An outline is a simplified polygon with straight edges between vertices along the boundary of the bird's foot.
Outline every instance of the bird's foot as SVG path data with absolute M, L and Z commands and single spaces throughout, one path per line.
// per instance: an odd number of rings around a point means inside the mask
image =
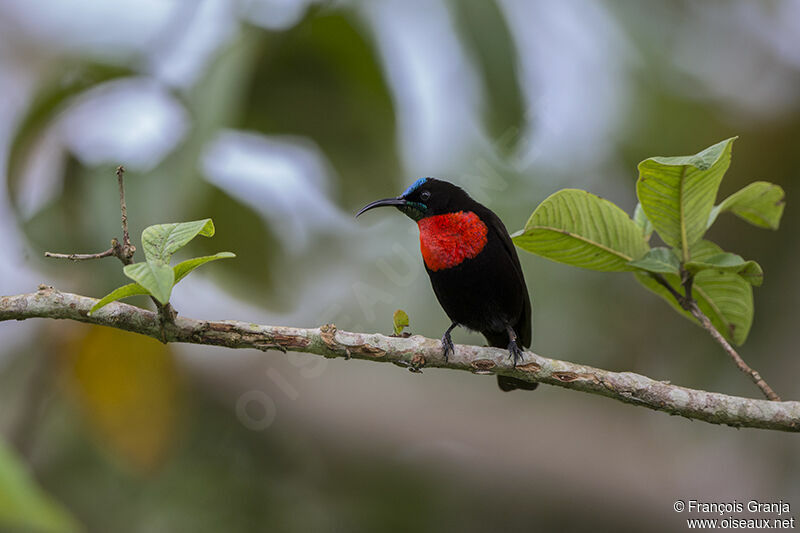
M 441 340 L 444 359 L 446 363 L 450 355 L 454 354 L 454 345 L 451 338 L 450 334 L 448 330 L 443 336 Z
M 513 358 L 513 366 L 516 367 L 517 363 L 524 359 L 524 353 L 518 344 L 516 340 L 511 340 L 508 346 L 509 358 Z

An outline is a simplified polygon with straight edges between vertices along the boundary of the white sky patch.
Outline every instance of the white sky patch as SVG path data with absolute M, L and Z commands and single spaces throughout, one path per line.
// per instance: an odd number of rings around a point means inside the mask
M 157 35 L 177 3 L 161 0 L 138 0 L 134 2 L 120 2 L 108 0 L 3 0 L 0 4 L 0 28 L 20 34 L 45 46 L 80 53 L 88 53 L 94 56 L 116 56 L 143 50 Z
M 479 115 L 482 95 L 474 70 L 456 35 L 452 20 L 444 4 L 438 0 L 388 0 L 379 2 L 367 2 L 358 5 L 371 27 L 394 98 L 400 132 L 401 150 L 406 168 L 411 175 L 430 175 L 446 172 L 466 156 L 483 138 Z
M 315 2 L 311 0 L 242 0 L 240 9 L 241 17 L 253 24 L 269 30 L 285 30 L 297 24 L 303 16 L 309 6 Z
M 669 88 L 687 98 L 722 101 L 750 117 L 759 117 L 771 120 L 800 105 L 800 97 L 796 88 L 797 72 L 800 68 L 800 3 L 793 1 L 761 3 L 733 1 L 725 5 L 729 16 L 721 17 L 713 5 L 700 4 L 687 4 L 691 11 L 684 24 L 677 25 L 670 37 L 669 54 L 676 68 L 688 75 L 700 84 L 686 83 L 682 76 L 672 76 Z
M 65 149 L 58 132 L 51 128 L 38 139 L 27 159 L 23 177 L 19 183 L 17 195 L 14 199 L 24 220 L 28 220 L 61 194 L 63 190 L 63 177 L 65 169 Z
M 182 105 L 164 86 L 150 79 L 138 78 L 109 82 L 80 95 L 59 120 L 58 127 L 62 140 L 82 163 L 88 166 L 107 164 L 121 164 L 138 171 L 147 171 L 158 165 L 177 145 L 183 138 L 188 127 L 189 117 Z
M 338 233 L 352 230 L 354 225 L 350 217 L 341 212 L 327 197 L 333 171 L 317 146 L 309 141 L 284 137 L 270 137 L 256 133 L 228 130 L 219 134 L 206 150 L 202 164 L 207 179 L 258 212 L 273 227 L 275 236 L 281 239 L 287 250 L 296 253 L 306 248 L 312 235 L 318 233 Z
M 218 50 L 237 33 L 239 28 L 236 11 L 236 3 L 229 0 L 190 0 L 175 4 L 175 9 L 170 19 L 166 21 L 162 36 L 151 48 L 149 55 L 149 69 L 158 79 L 171 86 L 187 89 L 193 86 L 202 75 Z M 168 31 L 171 24 L 173 31 Z
M 738 1 L 733 11 L 742 29 L 753 33 L 758 39 L 767 44 L 780 59 L 800 70 L 800 2 L 793 0 L 786 0 L 778 2 L 764 3 Z
M 499 0 L 516 44 L 520 65 L 520 83 L 527 107 L 527 146 L 522 146 L 520 155 L 524 162 L 560 170 L 574 171 L 578 166 L 591 167 L 609 155 L 614 146 L 613 140 L 625 115 L 625 103 L 628 97 L 628 77 L 625 71 L 630 51 L 620 30 L 601 4 L 585 0 L 565 2 L 532 2 L 521 0 Z

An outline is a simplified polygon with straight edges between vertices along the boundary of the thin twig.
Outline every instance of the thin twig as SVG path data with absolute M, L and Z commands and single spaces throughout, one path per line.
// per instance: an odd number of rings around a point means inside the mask
M 70 254 L 47 252 L 44 255 L 49 258 L 66 259 L 75 261 L 99 259 L 113 256 L 118 258 L 125 266 L 134 263 L 133 258 L 136 248 L 130 241 L 130 237 L 128 228 L 127 211 L 124 192 L 124 167 L 118 165 L 116 172 L 119 189 L 121 218 L 123 234 L 123 242 L 121 243 L 115 238 L 112 239 L 110 248 L 103 252 L 92 254 Z
M 392 363 L 406 367 L 431 367 L 510 376 L 530 382 L 539 382 L 604 396 L 623 402 L 711 423 L 785 431 L 800 432 L 800 402 L 744 398 L 682 387 L 629 372 L 613 372 L 525 352 L 525 362 L 512 366 L 506 350 L 498 348 L 458 345 L 446 361 L 443 355 L 440 340 L 415 336 L 400 338 L 338 330 L 333 324 L 312 329 L 259 325 L 247 322 L 230 321 L 210 322 L 180 316 L 162 328 L 157 313 L 118 302 L 112 303 L 93 314 L 88 314 L 97 299 L 57 291 L 43 285 L 36 293 L 0 297 L 0 321 L 35 318 L 64 319 L 117 328 L 162 340 L 162 333 L 168 342 L 180 342 L 224 347 L 305 352 L 329 358 L 339 357 Z
M 132 258 L 136 248 L 131 244 L 128 226 L 127 211 L 124 189 L 124 177 L 125 169 L 121 165 L 116 168 L 116 173 L 118 180 L 121 216 L 121 221 L 123 233 L 123 241 L 121 247 L 119 258 L 127 265 L 133 263 Z
M 769 400 L 776 401 L 781 401 L 781 399 L 765 381 L 756 370 L 752 369 L 741 357 L 725 338 L 721 335 L 713 325 L 708 317 L 701 311 L 696 302 L 692 301 L 690 305 L 689 311 L 722 347 L 728 355 L 732 358 L 739 370 L 748 375 L 751 379 L 762 391 Z
M 724 337 L 714 326 L 710 320 L 701 310 L 692 295 L 693 281 L 693 276 L 683 271 L 682 276 L 682 285 L 686 294 L 682 295 L 677 291 L 659 274 L 651 274 L 654 280 L 666 288 L 682 308 L 689 312 L 733 360 L 739 370 L 747 374 L 769 400 L 776 401 L 782 401 L 779 397 L 760 375 L 757 371 L 748 366 L 738 353 Z
M 683 285 L 685 292 L 685 300 L 689 306 L 688 310 L 701 324 L 722 347 L 728 355 L 732 358 L 739 370 L 747 374 L 756 385 L 760 388 L 767 398 L 773 401 L 780 401 L 780 398 L 774 391 L 765 381 L 756 370 L 747 365 L 738 353 L 713 325 L 708 317 L 700 309 L 692 295 L 692 291 L 694 276 L 684 271 L 683 274 Z
M 89 260 L 98 259 L 115 255 L 115 250 L 113 246 L 104 252 L 93 254 L 68 254 L 45 252 L 45 257 L 51 258 L 64 259 L 75 261 Z

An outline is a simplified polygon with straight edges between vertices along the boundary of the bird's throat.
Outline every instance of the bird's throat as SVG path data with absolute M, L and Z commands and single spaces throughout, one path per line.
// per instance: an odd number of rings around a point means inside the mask
M 488 229 L 484 222 L 473 212 L 458 212 L 432 216 L 417 221 L 420 232 L 420 242 L 422 255 L 427 268 L 434 271 L 455 267 L 467 259 L 475 258 L 486 246 Z

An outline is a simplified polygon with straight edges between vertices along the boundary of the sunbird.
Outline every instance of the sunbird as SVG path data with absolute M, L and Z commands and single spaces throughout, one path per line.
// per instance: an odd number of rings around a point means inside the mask
M 457 325 L 481 333 L 492 347 L 507 348 L 515 366 L 523 357 L 523 348 L 529 347 L 531 342 L 531 304 L 520 262 L 509 233 L 499 217 L 489 209 L 471 198 L 463 189 L 449 182 L 429 177 L 417 180 L 399 196 L 375 201 L 358 210 L 356 217 L 376 207 L 393 206 L 417 223 L 419 229 L 421 254 L 435 294 L 441 306 L 451 321 L 441 340 L 445 359 L 453 353 L 454 347 L 451 337 L 451 332 Z M 538 384 L 504 376 L 497 376 L 500 388 L 504 391 L 519 389 L 534 390 Z

